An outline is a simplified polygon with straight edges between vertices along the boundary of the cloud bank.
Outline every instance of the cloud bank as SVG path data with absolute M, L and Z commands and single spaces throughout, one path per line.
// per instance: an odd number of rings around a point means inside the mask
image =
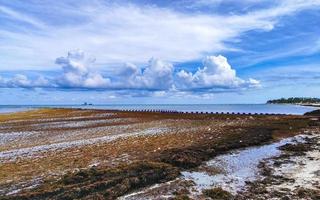
M 244 80 L 236 76 L 236 72 L 230 65 L 225 57 L 221 55 L 215 56 L 208 56 L 203 61 L 203 66 L 194 73 L 188 72 L 184 70 L 176 71 L 172 64 L 156 58 L 151 58 L 146 66 L 142 68 L 132 63 L 126 63 L 119 71 L 117 75 L 102 74 L 91 67 L 96 59 L 89 57 L 81 50 L 74 50 L 69 52 L 66 57 L 58 57 L 55 61 L 56 64 L 61 66 L 61 74 L 55 77 L 49 77 L 41 76 L 33 79 L 21 74 L 18 74 L 11 78 L 0 78 L 0 87 L 5 88 L 43 88 L 66 89 L 88 89 L 111 90 L 154 91 L 156 96 L 162 95 L 166 92 L 176 93 L 186 91 L 194 92 L 201 91 L 214 92 L 217 88 L 226 92 L 233 90 L 239 90 L 257 88 L 260 86 L 260 82 L 254 79 Z

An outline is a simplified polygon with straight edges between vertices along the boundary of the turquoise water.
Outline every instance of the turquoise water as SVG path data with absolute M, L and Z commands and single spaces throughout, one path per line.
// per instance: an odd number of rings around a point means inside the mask
M 124 105 L 126 104 L 118 105 L 110 105 L 95 105 L 91 106 L 71 105 L 14 105 L 8 106 L 4 105 L 0 105 L 0 113 L 5 113 L 21 111 L 43 107 L 80 108 L 91 109 L 89 108 L 100 109 L 106 109 L 129 110 L 168 110 L 188 112 L 216 112 L 255 113 L 264 113 L 287 114 L 294 114 L 301 115 L 307 112 L 317 109 L 318 108 L 311 107 L 292 105 L 286 105 L 264 104 L 160 104 L 132 104 Z

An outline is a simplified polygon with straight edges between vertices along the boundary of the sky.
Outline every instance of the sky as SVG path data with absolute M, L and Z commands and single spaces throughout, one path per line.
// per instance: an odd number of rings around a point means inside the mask
M 0 0 L 0 104 L 79 104 L 86 102 L 97 104 L 180 104 L 191 103 L 195 104 L 210 103 L 263 103 L 270 99 L 285 97 L 320 97 L 320 0 L 178 0 L 174 1 L 168 0 L 59 0 L 55 1 L 43 0 Z

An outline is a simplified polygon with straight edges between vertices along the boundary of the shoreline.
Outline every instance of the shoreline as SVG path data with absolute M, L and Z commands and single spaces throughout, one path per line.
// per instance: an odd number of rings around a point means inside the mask
M 290 104 L 204 104 L 206 105 L 198 104 L 158 104 L 148 104 L 144 105 L 140 104 L 134 105 L 120 104 L 118 105 L 95 105 L 91 106 L 71 105 L 29 105 L 21 106 L 23 105 L 15 106 L 0 106 L 0 114 L 3 113 L 8 114 L 21 111 L 26 111 L 36 109 L 76 109 L 84 109 L 91 110 L 93 109 L 108 110 L 127 111 L 125 110 L 138 111 L 164 111 L 196 113 L 206 112 L 213 113 L 247 113 L 256 114 L 254 113 L 263 114 L 285 114 L 302 115 L 307 112 L 315 110 L 308 106 L 299 105 L 300 107 Z M 10 109 L 15 109 L 11 112 Z M 271 105 L 276 105 L 273 107 L 269 105 Z
M 69 143 L 80 140 L 89 141 L 95 138 L 106 138 L 119 137 L 114 140 L 96 140 L 92 143 L 72 146 L 63 149 L 59 148 L 52 151 L 37 151 L 29 157 L 23 154 L 14 160 L 1 159 L 0 186 L 6 190 L 2 194 L 9 193 L 8 199 L 27 197 L 31 195 L 52 199 L 70 196 L 80 198 L 92 197 L 92 195 L 101 195 L 110 199 L 127 194 L 139 188 L 173 180 L 184 170 L 193 169 L 216 156 L 223 154 L 231 150 L 268 143 L 299 134 L 305 129 L 314 129 L 316 124 L 309 116 L 261 115 L 250 115 L 192 114 L 151 112 L 139 112 L 69 109 L 41 109 L 6 115 L 0 115 L 1 133 L 8 135 L 7 139 L 0 146 L 0 152 L 18 149 L 22 147 L 29 148 L 61 142 Z M 71 192 L 76 188 L 87 191 L 84 196 L 79 197 L 77 193 Z M 17 171 L 15 177 L 11 177 L 10 172 L 13 168 Z M 106 179 L 111 181 L 109 185 L 102 184 Z M 108 174 L 106 177 L 98 177 L 102 172 Z M 62 189 L 60 193 L 54 194 L 50 192 Z M 32 188 L 34 183 L 36 179 L 39 186 Z M 149 169 L 147 175 L 140 169 Z M 29 180 L 30 184 L 18 185 Z M 129 171 L 132 177 L 125 176 Z M 37 166 L 42 166 L 42 170 L 37 169 Z M 33 134 L 25 135 L 25 131 Z M 83 178 L 77 180 L 80 174 Z M 136 179 L 142 176 L 146 179 Z M 9 180 L 14 180 L 10 183 L 5 183 Z M 28 172 L 32 175 L 25 176 Z M 97 189 L 99 184 L 102 189 Z M 28 189 L 19 191 L 23 188 Z M 19 132 L 20 134 L 12 135 Z
M 262 176 L 257 180 L 248 183 L 246 190 L 238 194 L 237 199 L 248 199 L 248 198 L 265 199 L 320 199 L 319 175 L 320 171 L 318 167 L 320 163 L 319 145 L 320 141 L 319 129 L 315 133 L 310 133 L 304 136 L 302 140 L 280 146 L 281 154 L 265 160 L 259 163 L 260 172 Z
M 313 107 L 317 108 L 320 107 L 320 104 L 313 104 L 299 103 L 267 103 L 265 104 L 272 105 L 293 105 L 300 106 Z

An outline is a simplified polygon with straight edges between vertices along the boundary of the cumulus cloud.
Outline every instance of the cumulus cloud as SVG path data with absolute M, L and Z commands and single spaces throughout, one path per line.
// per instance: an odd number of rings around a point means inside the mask
M 173 72 L 174 70 L 173 65 L 162 60 L 154 58 L 150 59 L 146 67 L 142 69 L 131 63 L 126 63 L 121 69 L 117 77 L 105 77 L 100 73 L 93 70 L 91 66 L 95 61 L 95 59 L 87 57 L 83 51 L 78 50 L 74 50 L 69 52 L 66 57 L 60 57 L 56 59 L 56 63 L 62 67 L 63 73 L 61 76 L 56 79 L 56 83 L 59 87 L 82 88 L 107 89 L 134 89 L 157 90 L 170 88 L 173 84 Z
M 62 66 L 63 73 L 62 76 L 58 77 L 57 82 L 58 85 L 64 87 L 92 88 L 105 88 L 110 85 L 110 81 L 108 78 L 104 78 L 102 75 L 97 72 L 94 72 L 90 67 L 93 62 L 95 62 L 95 58 L 87 58 L 84 52 L 80 50 L 72 50 L 74 51 L 69 51 L 67 57 L 61 57 L 57 58 L 55 63 Z
M 177 84 L 178 88 L 187 89 L 199 89 L 222 88 L 252 88 L 260 86 L 260 81 L 251 78 L 248 80 L 244 80 L 236 76 L 236 72 L 230 65 L 227 60 L 227 58 L 221 55 L 217 56 L 207 56 L 203 61 L 203 67 L 198 69 L 195 73 L 187 72 L 184 70 L 179 71 L 177 74 L 178 79 Z
M 91 68 L 91 64 L 95 62 L 95 58 L 87 57 L 83 51 L 79 50 L 73 50 L 68 52 L 68 55 L 65 57 L 60 57 L 56 59 L 55 63 L 62 67 L 62 74 L 57 77 L 53 77 L 47 78 L 43 76 L 40 76 L 36 78 L 30 78 L 25 75 L 21 74 L 17 74 L 10 78 L 4 78 L 0 77 L 0 87 L 11 88 L 35 88 L 39 87 L 62 88 L 76 88 L 93 89 L 97 89 L 101 88 L 106 89 L 110 87 L 110 79 L 104 77 L 98 72 L 97 72 Z
M 93 89 L 108 90 L 123 91 L 134 94 L 151 96 L 153 95 L 157 97 L 176 94 L 183 94 L 192 92 L 203 95 L 207 92 L 221 91 L 222 92 L 233 91 L 239 89 L 243 89 L 256 88 L 260 86 L 260 81 L 253 79 L 243 80 L 236 75 L 236 71 L 232 68 L 225 57 L 221 55 L 217 56 L 207 56 L 203 61 L 203 67 L 198 69 L 195 73 L 188 72 L 184 70 L 176 72 L 172 64 L 156 58 L 151 58 L 145 67 L 140 67 L 131 63 L 127 63 L 118 71 L 117 75 L 111 74 L 103 74 L 93 69 L 91 66 L 95 61 L 95 59 L 86 55 L 82 50 L 73 50 L 68 53 L 66 57 L 57 57 L 55 63 L 61 66 L 61 75 L 53 77 L 48 77 L 40 76 L 34 79 L 21 74 L 17 74 L 11 78 L 0 78 L 0 87 L 13 88 L 38 88 L 36 87 L 63 89 Z
M 147 89 L 156 90 L 164 89 L 168 89 L 172 87 L 173 83 L 173 72 L 174 70 L 173 65 L 162 60 L 154 58 L 151 58 L 149 61 L 147 66 L 142 70 L 135 65 L 131 63 L 127 63 L 123 68 L 120 74 L 123 77 L 121 78 L 123 82 L 118 85 L 124 88 Z
M 173 80 L 173 65 L 169 63 L 167 63 L 159 59 L 156 59 L 152 58 L 149 62 L 148 66 L 144 71 L 141 76 L 136 76 L 137 80 L 141 81 L 145 87 L 153 89 L 168 89 L 172 86 Z

